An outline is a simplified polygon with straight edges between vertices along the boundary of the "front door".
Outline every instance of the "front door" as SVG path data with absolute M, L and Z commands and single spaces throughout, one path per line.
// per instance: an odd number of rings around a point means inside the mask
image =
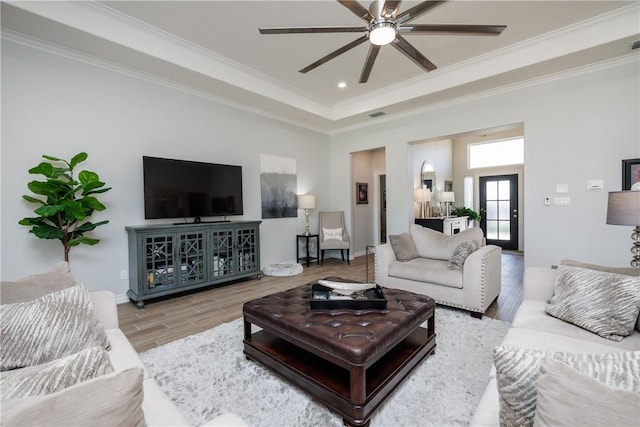
M 481 217 L 480 225 L 486 237 L 487 244 L 493 244 L 509 250 L 518 250 L 518 174 L 487 176 L 479 178 L 480 211 Z

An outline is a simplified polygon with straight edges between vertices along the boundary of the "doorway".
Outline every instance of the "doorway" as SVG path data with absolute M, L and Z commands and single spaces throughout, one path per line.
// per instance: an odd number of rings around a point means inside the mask
M 508 175 L 480 176 L 479 181 L 480 210 L 481 218 L 480 225 L 486 237 L 486 243 L 496 245 L 508 250 L 518 250 L 518 175 L 513 173 Z

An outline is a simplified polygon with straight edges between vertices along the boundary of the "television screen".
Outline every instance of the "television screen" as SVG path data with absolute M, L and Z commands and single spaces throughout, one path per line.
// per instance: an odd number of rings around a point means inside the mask
M 145 219 L 201 217 L 243 215 L 242 184 L 242 166 L 227 165 L 190 161 L 169 159 L 143 156 L 144 191 Z

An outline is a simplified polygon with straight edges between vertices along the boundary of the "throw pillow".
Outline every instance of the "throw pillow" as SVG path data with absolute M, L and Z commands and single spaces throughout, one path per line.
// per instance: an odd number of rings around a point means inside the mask
M 44 425 L 55 426 L 88 426 L 92 425 L 115 426 L 145 426 L 145 420 L 141 405 L 143 400 L 143 371 L 140 367 L 101 376 L 94 379 L 85 381 L 52 394 L 27 397 L 25 398 L 2 400 L 1 425 L 40 426 Z
M 0 305 L 0 314 L 2 321 L 0 325 L 0 371 L 41 364 L 75 353 L 92 346 L 108 347 L 108 340 L 100 321 L 96 318 L 88 290 L 81 284 L 57 292 L 45 295 L 35 300 L 21 303 Z
M 640 375 L 640 351 L 602 354 L 575 354 L 571 353 L 530 350 L 501 345 L 494 350 L 494 360 L 498 390 L 500 399 L 500 426 L 532 426 L 535 412 L 537 399 L 537 382 L 540 362 L 545 357 L 560 361 L 601 382 L 614 387 L 640 394 L 640 382 L 636 380 Z
M 543 359 L 540 366 L 537 390 L 537 404 L 533 425 L 539 427 L 564 426 L 629 426 L 637 427 L 640 419 L 640 395 L 614 388 L 602 383 L 583 374 L 561 362 L 549 359 Z
M 403 233 L 399 235 L 389 235 L 389 239 L 390 243 L 398 261 L 404 262 L 419 257 L 414 241 L 408 233 Z
M 571 267 L 560 265 L 555 280 L 554 296 L 546 307 L 546 312 L 555 317 L 581 327 L 613 341 L 619 341 L 632 332 L 640 312 L 640 277 L 625 276 L 612 273 L 603 272 L 577 267 Z
M 324 239 L 325 240 L 342 240 L 343 230 L 342 228 L 332 229 L 322 228 Z
M 469 255 L 477 249 L 477 247 L 475 243 L 471 241 L 464 241 L 459 244 L 454 251 L 449 261 L 448 265 L 448 269 L 453 270 L 462 270 L 464 265 L 465 261 Z
M 52 269 L 44 273 L 31 275 L 17 280 L 13 282 L 9 281 L 4 281 L 0 282 L 0 304 L 7 304 L 30 301 L 49 293 L 55 292 L 69 287 L 75 285 L 76 281 L 70 272 L 68 262 L 62 261 L 55 265 Z
M 579 261 L 569 260 L 566 259 L 561 261 L 561 265 L 580 267 L 589 269 L 594 270 L 607 272 L 631 276 L 640 276 L 640 269 L 632 267 L 611 267 L 592 264 L 577 262 Z M 635 329 L 640 331 L 640 316 L 639 314 L 636 324 Z
M 37 395 L 54 393 L 72 385 L 109 373 L 113 372 L 108 354 L 103 347 L 91 347 L 72 355 L 61 358 L 45 364 L 0 372 L 0 396 L 4 399 L 12 399 Z

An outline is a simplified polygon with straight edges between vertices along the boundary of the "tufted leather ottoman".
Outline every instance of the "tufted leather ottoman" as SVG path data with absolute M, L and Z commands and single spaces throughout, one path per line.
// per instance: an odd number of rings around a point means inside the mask
M 310 310 L 311 285 L 307 284 L 245 303 L 243 307 L 244 323 L 244 353 L 248 358 L 262 363 L 313 395 L 342 416 L 346 425 L 368 426 L 372 414 L 419 363 L 428 355 L 435 351 L 435 303 L 432 298 L 399 290 L 382 288 L 388 304 L 386 310 Z M 426 329 L 419 326 L 428 321 Z

